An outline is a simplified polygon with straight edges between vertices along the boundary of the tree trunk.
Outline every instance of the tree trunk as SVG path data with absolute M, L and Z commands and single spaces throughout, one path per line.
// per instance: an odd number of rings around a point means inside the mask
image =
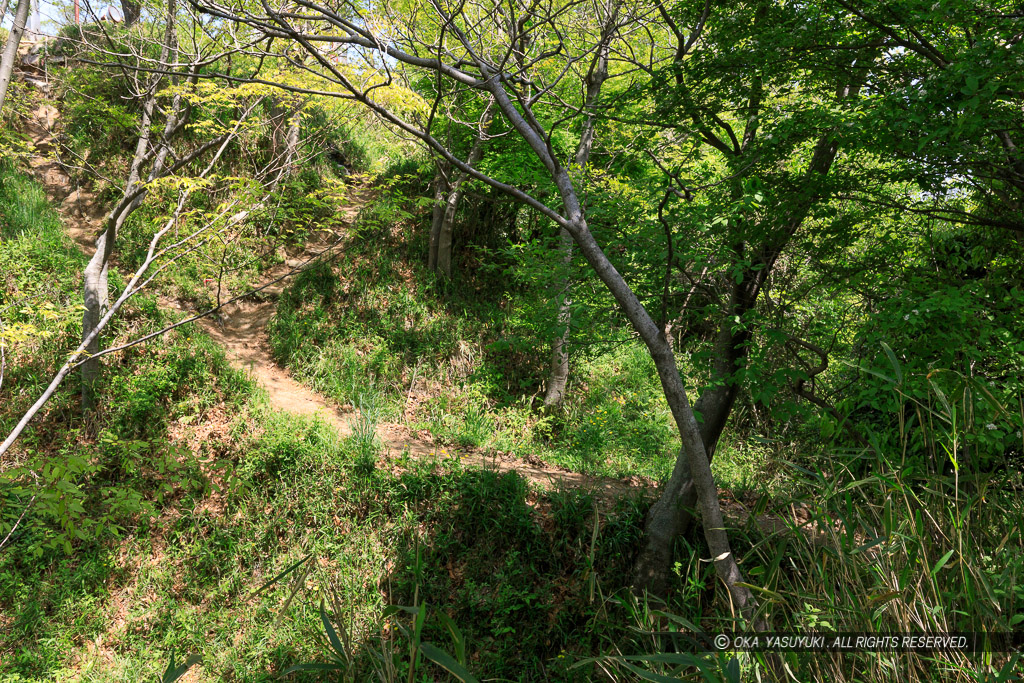
M 569 272 L 572 264 L 573 238 L 565 229 L 561 229 L 559 235 L 563 266 L 565 273 L 559 288 L 559 306 L 557 321 L 561 334 L 553 341 L 550 368 L 543 404 L 543 411 L 550 411 L 560 406 L 564 398 L 569 372 L 568 340 L 570 332 L 571 314 L 571 303 L 570 298 L 571 288 Z
M 155 104 L 156 90 L 155 86 L 150 92 L 144 105 L 141 123 L 141 130 L 122 200 L 106 220 L 106 226 L 96 242 L 96 249 L 85 269 L 83 281 L 83 301 L 84 305 L 82 335 L 83 340 L 90 335 L 106 311 L 109 303 L 108 282 L 108 269 L 116 235 L 131 212 L 140 205 L 144 198 L 144 193 L 128 200 L 135 192 L 141 178 L 141 168 L 149 149 L 150 127 Z M 95 383 L 99 376 L 99 359 L 89 359 L 82 364 L 81 370 L 83 411 L 88 412 L 95 409 Z M 98 334 L 86 350 L 93 355 L 99 349 L 100 339 Z
M 671 346 L 659 327 L 591 234 L 577 193 L 569 173 L 554 157 L 537 127 L 527 122 L 498 79 L 493 77 L 485 63 L 477 62 L 487 81 L 487 87 L 503 114 L 544 164 L 556 186 L 563 205 L 562 224 L 572 236 L 582 255 L 608 289 L 645 345 L 657 369 L 666 399 L 680 434 L 683 451 L 689 460 L 690 475 L 696 486 L 706 539 L 717 574 L 729 591 L 732 605 L 758 628 L 763 628 L 765 622 L 756 615 L 757 604 L 750 590 L 744 583 L 725 530 L 717 491 L 695 417 L 688 400 Z
M 669 341 L 591 235 L 568 174 L 561 170 L 555 178 L 563 198 L 574 239 L 586 259 L 612 294 L 646 346 L 658 372 L 665 396 L 680 434 L 682 445 L 680 460 L 684 462 L 687 481 L 691 481 L 697 493 L 697 500 L 704 524 L 705 537 L 718 576 L 728 588 L 733 604 L 746 619 L 755 621 L 759 629 L 764 624 L 756 615 L 756 601 L 744 582 L 726 533 L 716 487 L 697 421 L 685 392 L 685 388 Z
M 543 404 L 544 411 L 550 411 L 560 406 L 564 398 L 569 372 L 568 342 L 571 322 L 571 269 L 573 249 L 573 237 L 563 228 L 560 232 L 560 248 L 564 272 L 559 287 L 559 308 L 557 316 L 558 327 L 562 333 L 553 341 L 550 368 Z M 582 124 L 581 136 L 573 163 L 582 179 L 585 175 L 592 149 L 595 131 L 595 119 L 594 110 L 604 82 L 608 76 L 608 58 L 609 46 L 607 30 L 586 78 L 586 91 L 583 107 L 588 113 Z M 613 23 L 618 12 L 612 11 L 609 16 L 609 24 Z
M 25 27 L 30 7 L 30 0 L 19 0 L 15 13 L 14 19 L 0 63 L 0 113 L 2 113 L 3 106 L 8 88 L 13 74 L 13 70 L 17 57 L 17 53 Z
M 41 20 L 39 6 L 39 0 L 31 0 L 31 4 L 26 27 L 26 35 L 31 42 L 38 41 L 41 37 Z
M 294 109 L 290 118 L 285 138 L 285 152 L 282 166 L 283 166 L 286 176 L 292 175 L 296 169 L 296 158 L 298 153 L 301 131 L 301 118 L 302 104 L 300 103 Z
M 85 269 L 83 280 L 83 301 L 84 305 L 82 335 L 83 340 L 89 337 L 105 313 L 109 304 L 108 281 L 108 268 L 117 234 L 130 214 L 141 204 L 145 197 L 145 192 L 137 193 L 142 175 L 142 168 L 147 159 L 150 146 L 151 128 L 157 93 L 162 76 L 158 74 L 152 78 L 146 93 L 140 125 L 140 132 L 122 199 L 108 217 L 104 230 L 97 240 L 96 249 Z M 95 387 L 100 374 L 99 358 L 90 358 L 81 365 L 82 395 L 82 407 L 84 412 L 90 412 L 96 408 Z M 159 63 L 166 64 L 170 53 L 176 46 L 175 33 L 176 1 L 170 0 L 167 9 L 167 25 Z M 99 351 L 100 335 L 96 335 L 86 349 L 91 355 Z M 168 134 L 174 129 L 165 127 Z M 157 175 L 151 173 L 150 180 Z
M 130 27 L 139 21 L 141 14 L 141 4 L 135 0 L 121 0 L 121 4 L 124 21 L 126 27 Z
M 454 219 L 463 195 L 463 187 L 468 175 L 464 172 L 460 172 L 453 180 L 450 187 L 437 235 L 436 271 L 442 273 L 446 279 L 452 278 L 452 247 L 454 224 Z M 479 132 L 474 141 L 469 155 L 465 164 L 475 166 L 482 159 L 486 137 L 486 133 L 492 118 L 492 103 L 488 103 L 481 118 Z
M 447 204 L 445 200 L 450 186 L 448 179 L 449 168 L 443 161 L 439 161 L 435 181 L 434 201 L 429 242 L 428 263 L 428 270 L 437 271 L 438 250 L 441 228 L 444 218 Z
M 693 520 L 693 510 L 697 501 L 697 489 L 691 473 L 691 464 L 685 453 L 681 452 L 659 499 L 649 511 L 645 531 L 646 544 L 636 562 L 634 586 L 653 595 L 662 596 L 667 592 L 674 541 L 689 530 Z M 720 325 L 714 348 L 715 359 L 711 377 L 711 386 L 701 394 L 694 407 L 702 419 L 699 429 L 701 441 L 710 465 L 719 440 L 736 400 L 739 388 L 731 379 L 746 358 L 750 335 L 746 330 L 732 331 L 735 315 L 741 316 L 751 309 L 754 302 L 740 295 L 742 287 L 737 285 L 732 296 L 736 303 Z
M 290 104 L 287 100 L 274 100 L 270 108 L 271 144 L 270 157 L 271 155 L 270 168 L 275 170 L 275 176 L 270 185 L 271 190 L 276 189 L 280 182 L 294 174 L 296 167 L 295 160 L 297 155 L 301 133 L 301 112 L 304 105 L 300 100 Z
M 812 192 L 796 202 L 789 214 L 774 228 L 764 232 L 768 236 L 753 255 L 743 273 L 742 284 L 734 285 L 726 315 L 720 324 L 715 346 L 715 358 L 710 387 L 701 394 L 695 406 L 704 420 L 699 429 L 709 467 L 719 440 L 736 400 L 739 388 L 731 379 L 746 359 L 751 336 L 747 329 L 733 330 L 733 325 L 755 306 L 758 295 L 777 259 L 804 221 L 819 197 Z M 673 547 L 676 539 L 689 531 L 692 525 L 694 508 L 701 494 L 692 476 L 693 459 L 681 453 L 658 501 L 651 507 L 646 524 L 645 544 L 635 564 L 634 588 L 655 595 L 664 595 L 669 581 Z M 805 173 L 808 187 L 813 187 L 830 171 L 839 148 L 828 134 L 818 138 L 811 160 Z M 866 69 L 861 74 L 837 89 L 837 99 L 841 100 L 859 92 Z M 742 258 L 742 244 L 736 254 Z
M 105 230 L 97 239 L 95 252 L 84 270 L 83 287 L 84 308 L 83 317 L 83 339 L 87 338 L 97 326 L 109 307 L 108 282 L 108 270 L 106 261 L 103 255 L 107 252 L 106 243 L 109 231 Z M 95 384 L 99 377 L 99 359 L 90 359 L 81 366 L 82 396 L 82 412 L 91 412 L 96 409 Z M 96 335 L 85 348 L 89 355 L 95 355 L 100 349 L 100 335 Z
M 161 175 L 170 149 L 170 139 L 176 132 L 191 110 L 191 105 L 182 96 L 180 92 L 176 92 L 172 98 L 171 109 L 166 119 L 160 142 L 160 146 L 151 168 L 148 178 L 150 182 Z M 168 31 L 165 35 L 165 43 L 168 48 L 168 54 L 172 57 L 172 61 L 177 62 L 179 50 L 175 31 Z M 178 76 L 171 76 L 171 84 L 175 87 L 178 83 Z M 196 72 L 194 69 L 189 79 L 194 85 Z
M 455 179 L 445 202 L 441 221 L 438 232 L 436 270 L 449 279 L 451 278 L 452 244 L 455 216 L 462 197 L 462 185 L 465 180 L 465 174 L 460 174 Z

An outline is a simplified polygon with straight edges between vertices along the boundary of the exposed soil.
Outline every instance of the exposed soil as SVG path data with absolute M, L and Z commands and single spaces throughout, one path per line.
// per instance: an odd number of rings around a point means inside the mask
M 266 327 L 276 308 L 275 299 L 285 287 L 288 278 L 262 289 L 258 300 L 254 297 L 233 303 L 220 309 L 218 318 L 210 316 L 199 321 L 207 333 L 224 348 L 232 365 L 251 374 L 266 391 L 272 407 L 295 414 L 320 417 L 336 428 L 342 436 L 350 435 L 358 414 L 349 407 L 340 407 L 296 381 L 289 373 L 274 362 L 269 349 Z M 631 491 L 653 491 L 646 483 L 585 475 L 546 464 L 535 458 L 528 460 L 507 454 L 451 448 L 441 450 L 431 439 L 413 433 L 405 424 L 383 422 L 376 427 L 388 457 L 406 453 L 415 458 L 453 458 L 467 465 L 504 472 L 511 471 L 544 488 L 570 487 L 591 490 L 606 502 Z M 67 233 L 85 254 L 90 255 L 95 251 L 95 240 L 104 222 L 104 210 L 94 194 L 85 188 L 73 187 L 70 178 L 55 149 L 54 131 L 59 114 L 56 107 L 42 99 L 27 127 L 37 151 L 29 163 L 36 178 L 59 209 Z M 263 284 L 303 271 L 304 264 L 334 246 L 324 240 L 312 240 L 299 254 L 293 254 L 265 274 Z M 363 205 L 372 199 L 372 191 L 363 188 L 343 211 L 347 222 L 353 222 Z M 164 298 L 164 305 L 188 313 L 188 304 Z
M 274 282 L 260 292 L 259 298 L 244 299 L 221 308 L 218 317 L 209 316 L 198 321 L 210 336 L 224 348 L 232 365 L 250 374 L 265 389 L 272 407 L 298 415 L 317 416 L 331 424 L 343 437 L 351 434 L 360 414 L 350 406 L 339 406 L 297 381 L 271 355 L 266 328 L 276 308 L 275 298 L 283 291 L 289 279 L 317 257 L 328 257 L 338 242 L 321 237 L 312 239 L 302 250 L 287 255 L 283 262 L 265 273 L 263 283 Z M 455 459 L 466 465 L 502 472 L 514 471 L 541 488 L 574 488 L 592 491 L 604 504 L 633 491 L 655 496 L 656 490 L 650 481 L 637 478 L 630 480 L 590 476 L 550 465 L 537 458 L 522 458 L 505 453 L 438 446 L 427 432 L 415 433 L 404 423 L 380 423 L 376 433 L 385 448 L 385 456 L 396 469 L 395 457 L 404 453 L 416 459 Z M 30 160 L 31 169 L 53 202 L 57 204 L 68 234 L 85 254 L 91 255 L 106 214 L 93 193 L 83 188 L 72 188 L 70 178 L 55 152 L 54 130 L 59 113 L 48 101 L 42 99 L 27 127 L 38 152 Z M 772 510 L 757 517 L 757 524 L 764 532 L 786 534 L 796 526 L 813 542 L 823 542 L 833 530 L 818 527 L 806 509 Z M 736 525 L 747 522 L 754 500 L 737 500 L 731 491 L 720 489 L 723 513 Z M 374 197 L 369 187 L 357 191 L 343 211 L 347 222 L 354 222 L 361 208 Z M 185 303 L 163 298 L 164 306 L 192 314 Z

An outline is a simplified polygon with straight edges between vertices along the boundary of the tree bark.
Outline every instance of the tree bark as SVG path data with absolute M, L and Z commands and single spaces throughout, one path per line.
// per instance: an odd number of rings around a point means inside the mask
M 489 93 L 507 121 L 546 169 L 558 192 L 562 210 L 552 209 L 513 184 L 503 183 L 462 162 L 431 135 L 400 118 L 333 69 L 343 86 L 355 99 L 379 114 L 387 121 L 420 138 L 462 171 L 528 204 L 569 232 L 583 257 L 614 298 L 621 310 L 645 345 L 657 369 L 664 393 L 679 432 L 684 452 L 688 458 L 704 525 L 705 536 L 716 572 L 729 591 L 730 605 L 760 629 L 764 623 L 756 613 L 757 604 L 739 569 L 726 534 L 716 488 L 695 416 L 689 403 L 671 346 L 664 334 L 592 235 L 571 175 L 558 159 L 549 141 L 549 133 L 532 110 L 532 98 L 524 98 L 512 88 L 519 87 L 518 79 L 506 78 L 496 65 L 477 55 L 472 40 L 462 32 L 453 30 L 453 35 L 468 51 L 470 65 L 444 63 L 441 56 L 422 58 L 382 44 L 370 30 L 362 26 L 342 23 L 326 15 L 318 15 L 338 26 L 352 43 L 385 54 L 388 58 L 437 71 L 440 76 L 457 80 Z M 318 54 L 317 50 L 306 38 L 292 34 L 309 53 Z M 449 13 L 437 3 L 433 5 L 441 20 L 450 21 Z M 287 27 L 284 17 L 267 9 L 273 20 Z
M 560 407 L 564 399 L 569 373 L 568 341 L 571 329 L 571 267 L 573 255 L 573 238 L 563 227 L 559 235 L 564 273 L 558 288 L 559 306 L 557 317 L 558 328 L 562 331 L 552 344 L 550 367 L 543 404 L 543 411 L 550 411 Z M 581 178 L 585 177 L 594 139 L 596 123 L 595 109 L 603 84 L 608 76 L 608 59 L 610 40 L 609 27 L 614 24 L 617 13 L 617 7 L 610 12 L 598 51 L 585 80 L 586 90 L 582 109 L 587 112 L 582 124 L 581 136 L 574 159 L 574 164 Z
M 141 4 L 135 0 L 121 0 L 121 4 L 124 21 L 126 27 L 130 27 L 139 21 L 141 14 Z
M 755 305 L 758 296 L 777 259 L 801 226 L 819 197 L 812 189 L 795 202 L 788 215 L 773 228 L 765 231 L 766 238 L 755 252 L 739 283 L 733 286 L 726 314 L 720 324 L 714 348 L 715 358 L 710 385 L 699 397 L 694 407 L 703 419 L 699 431 L 709 466 L 736 400 L 740 386 L 732 378 L 745 362 L 751 339 L 751 332 L 743 327 L 734 328 Z M 701 494 L 692 475 L 692 459 L 682 451 L 659 499 L 649 511 L 645 529 L 645 544 L 635 563 L 634 589 L 662 596 L 668 588 L 674 541 L 689 531 L 694 520 L 693 512 Z M 807 188 L 813 188 L 829 173 L 838 152 L 838 146 L 829 134 L 819 138 L 805 173 Z M 865 72 L 837 90 L 837 99 L 841 100 L 857 93 L 863 84 Z M 741 243 L 737 248 L 737 256 L 742 257 L 744 248 Z
M 161 138 L 160 146 L 151 168 L 148 179 L 151 181 L 162 175 L 167 156 L 170 151 L 170 139 L 177 131 L 185 118 L 187 118 L 191 110 L 191 106 L 182 96 L 180 92 L 173 94 L 170 112 L 167 116 Z M 176 31 L 170 30 L 165 34 L 165 43 L 168 47 L 168 52 L 174 62 L 177 62 L 179 52 Z M 178 76 L 171 76 L 171 82 L 175 87 L 178 83 Z M 195 68 L 189 79 L 194 85 L 196 76 Z
M 437 236 L 436 270 L 450 280 L 452 276 L 452 246 L 455 217 L 464 192 L 463 187 L 468 175 L 464 172 L 459 172 L 451 182 Z M 475 138 L 466 162 L 470 166 L 475 166 L 482 158 L 487 135 L 493 113 L 493 103 L 489 102 L 481 116 L 479 132 Z
M 685 388 L 670 344 L 646 309 L 590 233 L 581 203 L 570 175 L 551 153 L 539 131 L 525 119 L 497 79 L 492 79 L 490 69 L 480 62 L 476 62 L 487 80 L 487 86 L 501 111 L 547 168 L 558 190 L 563 206 L 564 226 L 571 235 L 584 258 L 607 288 L 645 345 L 657 369 L 666 400 L 680 434 L 683 450 L 690 467 L 689 477 L 694 483 L 704 526 L 705 536 L 717 574 L 729 591 L 732 605 L 759 629 L 765 624 L 756 614 L 757 603 L 743 579 L 726 534 L 717 491 L 695 417 L 685 392 Z
M 19 0 L 15 12 L 14 20 L 0 62 L 0 112 L 1 114 L 17 57 L 17 53 L 25 28 L 30 6 L 30 0 Z
M 649 511 L 645 531 L 645 545 L 636 562 L 634 586 L 653 595 L 664 596 L 668 587 L 673 547 L 676 539 L 689 531 L 693 521 L 693 510 L 697 501 L 697 487 L 691 475 L 691 462 L 682 451 L 659 499 Z M 737 398 L 739 386 L 730 379 L 746 359 L 750 333 L 744 329 L 733 332 L 734 316 L 741 316 L 751 309 L 754 302 L 741 294 L 742 287 L 737 284 L 733 294 L 732 314 L 726 316 L 719 328 L 714 347 L 715 358 L 711 376 L 711 386 L 701 393 L 693 409 L 703 418 L 699 428 L 700 438 L 710 465 L 719 440 Z
M 91 339 L 85 350 L 92 356 L 100 349 L 100 335 L 92 335 L 93 331 L 104 316 L 109 306 L 108 277 L 109 264 L 117 234 L 129 216 L 144 200 L 146 192 L 137 192 L 142 176 L 142 168 L 149 155 L 152 120 L 156 104 L 157 93 L 162 76 L 158 74 L 152 78 L 146 92 L 140 124 L 140 132 L 122 199 L 108 217 L 103 231 L 97 239 L 95 251 L 85 269 L 83 280 L 83 313 L 82 340 Z M 92 412 L 96 406 L 96 384 L 100 373 L 99 358 L 89 358 L 81 365 L 82 397 L 82 412 Z M 170 52 L 176 48 L 175 32 L 176 0 L 170 0 L 167 9 L 167 25 L 159 62 L 166 65 Z M 154 173 L 150 175 L 151 180 L 159 174 L 159 170 L 154 163 Z M 168 135 L 175 127 L 165 125 L 165 131 Z M 163 160 L 158 153 L 159 164 L 162 168 Z
M 300 102 L 293 110 L 289 121 L 285 139 L 285 152 L 282 165 L 286 176 L 292 175 L 296 169 L 296 165 L 295 161 L 297 156 L 301 133 L 301 117 L 302 105 Z
M 294 174 L 296 167 L 295 160 L 297 155 L 301 133 L 301 112 L 304 105 L 300 100 L 290 104 L 287 100 L 278 100 L 273 101 L 270 107 L 270 119 L 271 133 L 270 168 L 276 170 L 274 178 L 270 185 L 270 189 L 276 189 L 280 182 Z
M 28 21 L 27 19 L 26 34 L 30 41 L 34 42 L 40 39 L 41 35 L 41 21 L 39 7 L 39 0 L 31 0 Z
M 568 341 L 571 321 L 571 292 L 570 273 L 573 251 L 573 238 L 563 227 L 559 234 L 562 265 L 565 270 L 565 274 L 561 281 L 559 289 L 559 307 L 557 317 L 558 328 L 562 331 L 552 344 L 550 367 L 543 404 L 543 411 L 550 411 L 560 407 L 564 399 L 569 373 Z
M 437 271 L 438 250 L 441 228 L 444 218 L 447 204 L 446 199 L 450 185 L 448 180 L 449 168 L 443 161 L 439 161 L 435 181 L 434 201 L 429 241 L 428 264 L 428 270 Z
M 761 623 L 756 614 L 756 600 L 745 585 L 726 533 L 717 492 L 697 420 L 689 403 L 670 343 L 591 235 L 567 174 L 563 171 L 557 179 L 571 223 L 573 236 L 583 255 L 612 294 L 646 346 L 658 372 L 665 396 L 680 434 L 683 451 L 679 459 L 683 463 L 687 481 L 692 483 L 704 524 L 705 537 L 718 576 L 728 588 L 733 604 L 746 619 Z M 669 541 L 669 549 L 674 536 Z

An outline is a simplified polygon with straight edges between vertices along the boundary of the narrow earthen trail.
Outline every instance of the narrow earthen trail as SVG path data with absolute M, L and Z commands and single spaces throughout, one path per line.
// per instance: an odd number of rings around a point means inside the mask
M 276 308 L 275 300 L 287 284 L 287 279 L 263 288 L 261 299 L 244 299 L 220 309 L 219 318 L 207 317 L 199 321 L 205 331 L 224 348 L 232 365 L 251 374 L 266 391 L 271 407 L 294 414 L 318 417 L 328 422 L 343 436 L 351 435 L 358 414 L 340 407 L 298 382 L 271 357 L 266 327 Z M 511 471 L 544 488 L 572 487 L 591 491 L 606 502 L 628 492 L 647 489 L 619 479 L 589 476 L 548 465 L 534 458 L 530 461 L 506 454 L 487 454 L 471 450 L 441 449 L 429 439 L 413 433 L 406 425 L 399 423 L 377 424 L 377 434 L 389 458 L 404 453 L 419 459 L 454 458 L 466 465 L 504 472 Z M 59 211 L 68 235 L 87 256 L 95 252 L 95 240 L 104 222 L 104 208 L 89 190 L 72 186 L 70 177 L 58 156 L 54 136 L 59 113 L 49 101 L 41 100 L 27 126 L 36 148 L 29 164 L 35 176 Z M 297 254 L 292 254 L 282 263 L 265 273 L 263 283 L 272 282 L 291 272 L 301 272 L 302 266 L 332 247 L 327 243 L 314 241 Z M 364 192 L 343 211 L 348 224 L 354 222 L 363 203 L 370 198 L 369 192 Z M 185 313 L 191 313 L 185 304 L 162 298 L 164 305 Z
M 211 316 L 200 319 L 199 323 L 209 335 L 223 347 L 232 366 L 250 374 L 266 392 L 271 405 L 277 409 L 303 416 L 316 416 L 331 424 L 343 437 L 352 434 L 351 420 L 352 416 L 292 378 L 290 374 L 275 363 L 271 355 L 266 328 L 277 307 L 274 300 L 285 288 L 287 280 L 281 280 L 262 289 L 263 300 L 243 299 L 222 307 L 217 318 Z M 276 280 L 292 271 L 301 272 L 302 265 L 321 253 L 318 247 L 326 251 L 326 245 L 309 245 L 298 258 L 289 258 L 265 273 L 263 284 Z M 175 309 L 184 310 L 179 302 L 169 302 Z

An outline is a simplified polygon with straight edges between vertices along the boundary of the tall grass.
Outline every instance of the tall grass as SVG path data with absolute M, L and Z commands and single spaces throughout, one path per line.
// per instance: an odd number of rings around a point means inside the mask
M 950 632 L 1005 633 L 1024 629 L 1024 537 L 1020 528 L 1024 515 L 1024 489 L 1019 469 L 981 472 L 956 466 L 945 472 L 872 449 L 838 452 L 811 465 L 786 462 L 789 497 L 770 500 L 765 495 L 747 509 L 741 527 L 734 532 L 734 547 L 772 628 L 782 631 L 819 632 Z M 608 643 L 613 656 L 597 659 L 618 680 L 634 680 L 636 667 L 642 663 L 650 681 L 667 675 L 706 680 L 772 679 L 762 660 L 740 653 L 734 663 L 718 654 L 693 661 L 693 653 L 670 655 L 660 661 L 623 659 L 624 655 L 651 655 L 653 645 L 670 652 L 672 645 L 650 634 L 672 625 L 684 632 L 694 622 L 707 631 L 732 631 L 733 617 L 717 607 L 711 616 L 701 610 L 711 605 L 703 591 L 713 582 L 706 563 L 693 561 L 679 572 L 695 590 L 684 602 L 683 613 L 661 613 L 637 607 L 630 612 L 634 628 L 649 633 Z M 908 653 L 782 653 L 782 658 L 794 681 L 1020 681 L 1019 653 Z M 955 460 L 964 411 L 958 414 L 948 396 L 933 396 L 932 419 L 917 420 L 902 431 L 901 439 L 926 444 L 932 452 L 947 453 Z M 688 549 L 696 557 L 701 548 Z
M 788 465 L 797 494 L 771 503 L 763 497 L 734 532 L 734 545 L 773 630 L 805 633 L 860 632 L 876 633 L 1011 632 L 1024 622 L 1024 562 L 1020 524 L 1024 511 L 1017 483 L 1004 479 L 977 480 L 975 492 L 957 491 L 958 479 L 902 470 L 876 454 L 837 454 L 833 467 L 812 469 Z M 855 682 L 1020 681 L 1019 653 L 783 653 L 772 671 L 764 654 L 723 652 L 705 653 L 679 645 L 685 641 L 669 634 L 732 632 L 739 629 L 734 616 L 721 608 L 724 592 L 703 556 L 707 549 L 684 542 L 677 567 L 679 591 L 657 607 L 607 583 L 599 584 L 591 619 L 575 636 L 593 639 L 588 657 L 581 648 L 570 648 L 547 661 L 546 680 L 675 681 L 736 682 L 773 680 Z M 347 681 L 369 675 L 371 660 L 376 680 L 397 681 L 416 668 L 413 644 L 388 637 L 385 622 L 379 622 L 360 647 L 327 645 L 322 654 Z M 460 630 L 448 646 L 472 652 L 488 646 L 471 620 L 467 639 Z M 395 611 L 387 613 L 407 640 L 421 625 L 416 615 L 395 622 Z M 491 669 L 469 661 L 468 673 L 482 679 Z M 337 608 L 324 625 L 343 623 L 345 611 Z M 875 470 L 867 477 L 854 473 L 866 464 Z M 607 532 L 593 525 L 593 542 Z M 439 624 L 432 634 L 439 639 L 445 631 Z M 779 510 L 799 511 L 790 517 Z M 596 570 L 604 566 L 597 554 Z

